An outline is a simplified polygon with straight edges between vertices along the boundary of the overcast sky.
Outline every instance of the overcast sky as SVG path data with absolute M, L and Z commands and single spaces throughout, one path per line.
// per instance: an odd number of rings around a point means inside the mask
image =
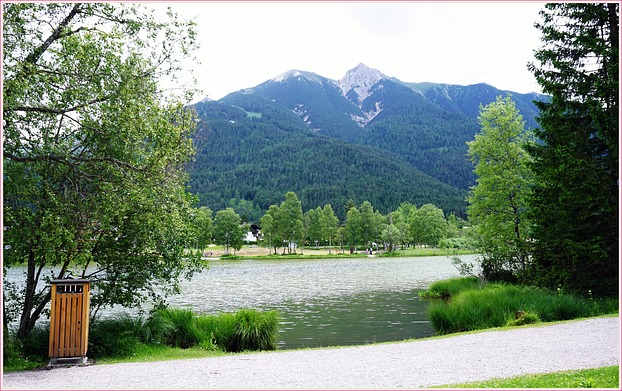
M 192 66 L 203 96 L 219 99 L 231 92 L 255 86 L 290 69 L 309 71 L 338 81 L 348 70 L 361 63 L 406 82 L 430 82 L 466 85 L 484 82 L 499 88 L 519 92 L 540 92 L 540 88 L 527 68 L 527 63 L 533 60 L 533 51 L 541 45 L 539 31 L 533 26 L 544 3 L 524 2 L 382 2 L 205 2 L 167 3 L 184 18 L 195 20 L 198 26 L 198 39 L 201 44 L 199 57 L 201 64 Z

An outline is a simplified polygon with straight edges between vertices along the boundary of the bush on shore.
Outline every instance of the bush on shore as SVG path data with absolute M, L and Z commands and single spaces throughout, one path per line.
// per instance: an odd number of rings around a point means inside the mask
M 166 346 L 183 349 L 194 348 L 213 351 L 237 352 L 259 350 L 276 350 L 278 339 L 279 316 L 276 311 L 262 312 L 250 309 L 243 309 L 235 313 L 225 313 L 217 315 L 204 315 L 198 316 L 190 310 L 184 309 L 167 308 L 156 311 L 147 319 L 125 315 L 120 315 L 111 319 L 104 319 L 93 322 L 89 328 L 88 357 L 94 359 L 131 357 L 146 346 Z M 47 364 L 48 356 L 49 326 L 40 326 L 35 328 L 26 341 L 20 343 L 13 338 L 6 338 L 11 347 L 10 353 L 5 345 L 3 365 L 5 370 L 17 370 L 30 369 Z
M 565 294 L 544 289 L 499 283 L 483 284 L 475 278 L 469 277 L 437 282 L 430 287 L 429 297 L 440 297 L 444 300 L 431 303 L 427 312 L 436 332 L 440 334 L 445 334 L 512 325 L 521 325 L 539 321 L 548 322 L 574 319 L 618 312 L 618 300 L 597 300 Z

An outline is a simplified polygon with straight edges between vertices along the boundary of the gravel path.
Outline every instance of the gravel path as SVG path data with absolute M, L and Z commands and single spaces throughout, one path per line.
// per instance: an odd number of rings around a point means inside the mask
M 595 318 L 548 326 L 461 335 L 438 339 L 331 349 L 282 351 L 266 353 L 229 355 L 222 357 L 161 362 L 100 365 L 61 368 L 4 374 L 2 389 L 272 389 L 394 389 L 401 388 L 410 389 L 534 373 L 538 373 L 616 365 L 620 363 L 620 318 Z

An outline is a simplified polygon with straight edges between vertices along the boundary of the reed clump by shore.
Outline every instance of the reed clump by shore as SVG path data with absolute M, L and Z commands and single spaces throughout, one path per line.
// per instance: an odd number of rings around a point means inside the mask
M 501 283 L 489 283 L 474 277 L 466 277 L 440 281 L 431 285 L 428 291 L 421 294 L 422 298 L 436 299 L 429 306 L 428 315 L 436 332 L 440 334 L 445 334 L 508 326 L 517 326 L 531 323 L 559 321 L 618 313 L 618 299 L 595 299 L 588 294 L 584 297 L 566 294 L 561 291 L 555 292 L 547 289 Z

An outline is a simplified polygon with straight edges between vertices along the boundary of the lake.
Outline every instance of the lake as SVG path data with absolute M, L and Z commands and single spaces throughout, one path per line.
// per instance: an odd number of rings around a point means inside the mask
M 190 280 L 181 282 L 181 294 L 169 298 L 168 302 L 173 307 L 188 308 L 199 314 L 214 314 L 248 308 L 279 311 L 281 318 L 279 349 L 344 345 L 353 345 L 427 337 L 435 333 L 427 317 L 428 301 L 419 299 L 418 292 L 425 290 L 435 281 L 460 276 L 447 256 L 422 257 L 321 259 L 245 260 L 209 261 L 209 268 L 197 274 Z M 13 267 L 7 275 L 10 281 L 20 283 L 22 270 Z M 99 313 L 105 318 L 120 312 L 134 313 L 123 308 L 112 308 Z M 474 260 L 475 255 L 459 256 L 464 260 Z
M 198 274 L 190 281 L 182 283 L 182 294 L 170 299 L 171 306 L 189 308 L 200 314 L 209 314 L 234 311 L 241 308 L 253 308 L 263 310 L 278 310 L 282 316 L 279 347 L 287 349 L 294 348 L 339 345 L 351 345 L 426 337 L 435 333 L 427 317 L 427 301 L 418 299 L 418 291 L 426 290 L 433 281 L 460 276 L 447 256 L 438 257 L 360 258 L 304 260 L 266 260 L 210 261 L 210 268 Z M 474 259 L 473 254 L 462 259 Z

